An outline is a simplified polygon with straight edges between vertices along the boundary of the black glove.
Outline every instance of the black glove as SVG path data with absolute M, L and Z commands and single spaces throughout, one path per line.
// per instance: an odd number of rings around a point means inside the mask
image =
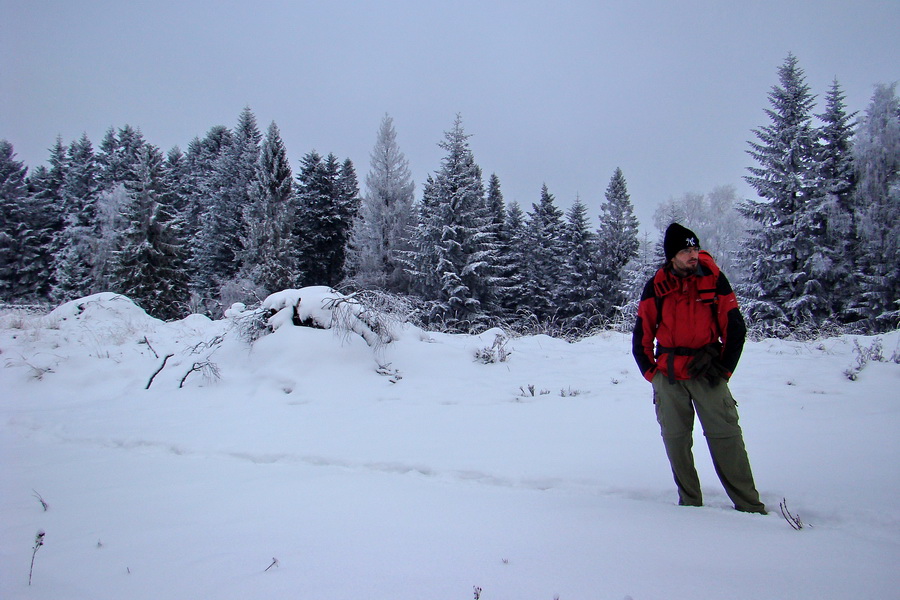
M 723 381 L 728 381 L 729 377 L 729 372 L 717 357 L 712 360 L 708 369 L 704 375 L 712 387 L 715 387 Z
M 721 345 L 718 341 L 701 347 L 690 361 L 687 368 L 689 376 L 694 379 L 707 376 L 714 362 L 718 360 L 721 349 Z

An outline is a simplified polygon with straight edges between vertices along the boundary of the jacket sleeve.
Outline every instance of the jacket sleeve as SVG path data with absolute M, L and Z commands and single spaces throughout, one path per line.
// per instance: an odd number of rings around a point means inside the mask
M 652 278 L 645 287 L 638 307 L 638 311 L 632 335 L 632 352 L 638 367 L 645 379 L 651 381 L 658 370 L 654 356 L 654 342 L 657 325 L 657 305 Z
M 730 374 L 734 372 L 741 356 L 746 336 L 746 326 L 738 305 L 737 298 L 724 274 L 720 273 L 717 281 L 716 292 L 718 299 L 718 306 L 717 317 L 723 345 L 721 357 L 722 364 Z

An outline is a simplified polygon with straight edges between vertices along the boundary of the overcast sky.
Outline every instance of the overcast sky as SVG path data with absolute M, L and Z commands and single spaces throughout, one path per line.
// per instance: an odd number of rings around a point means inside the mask
M 253 109 L 262 132 L 272 120 L 279 125 L 295 173 L 302 156 L 312 150 L 353 160 L 362 186 L 382 115 L 392 115 L 401 149 L 409 160 L 419 197 L 425 177 L 439 169 L 443 151 L 437 146 L 459 112 L 476 158 L 486 176 L 497 173 L 506 199 L 530 209 L 545 182 L 564 210 L 577 195 L 588 205 L 594 224 L 612 171 L 621 166 L 642 228 L 650 229 L 654 206 L 670 198 L 731 183 L 743 197 L 753 193 L 741 179 L 752 162 L 746 153 L 752 129 L 767 124 L 768 94 L 788 53 L 794 52 L 813 92 L 822 99 L 835 77 L 843 85 L 849 110 L 865 110 L 875 84 L 900 81 L 900 3 L 895 0 L 775 1 L 443 1 L 154 1 L 0 0 L 0 137 L 13 143 L 18 159 L 33 167 L 44 163 L 58 134 L 66 144 L 85 132 L 97 147 L 108 127 L 134 126 L 163 151 L 187 144 L 216 125 L 234 126 L 245 105 Z

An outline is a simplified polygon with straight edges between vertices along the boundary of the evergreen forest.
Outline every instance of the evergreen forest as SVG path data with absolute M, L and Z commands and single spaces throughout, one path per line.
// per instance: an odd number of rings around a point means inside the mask
M 591 215 L 578 197 L 565 212 L 545 184 L 530 207 L 504 201 L 500 177 L 483 172 L 474 155 L 461 116 L 457 116 L 439 142 L 443 160 L 419 187 L 413 180 L 391 116 L 383 117 L 362 183 L 351 160 L 310 151 L 293 164 L 274 121 L 263 132 L 249 106 L 240 113 L 234 127 L 216 126 L 186 145 L 163 152 L 131 125 L 109 129 L 96 146 L 86 135 L 68 142 L 58 138 L 50 149 L 47 164 L 31 169 L 16 159 L 13 143 L 0 139 L 0 301 L 11 304 L 52 305 L 106 290 L 126 295 L 153 316 L 170 321 L 197 312 L 217 318 L 235 302 L 251 305 L 280 290 L 319 284 L 403 307 L 408 317 L 428 327 L 464 332 L 500 327 L 577 338 L 607 327 L 630 329 L 641 288 L 662 262 L 661 235 L 641 234 L 622 169 L 612 169 L 599 215 Z M 765 121 L 748 134 L 746 178 L 757 196 L 741 200 L 728 184 L 704 194 L 687 194 L 658 205 L 653 222 L 658 233 L 675 220 L 694 230 L 734 284 L 752 332 L 781 337 L 824 331 L 881 332 L 900 327 L 900 107 L 895 84 L 878 84 L 865 111 L 850 112 L 838 80 L 819 98 L 808 86 L 797 58 L 789 54 L 779 69 L 763 112 Z

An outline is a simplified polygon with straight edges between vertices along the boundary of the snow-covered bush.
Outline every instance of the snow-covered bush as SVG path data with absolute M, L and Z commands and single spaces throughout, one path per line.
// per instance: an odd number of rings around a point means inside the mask
M 327 286 L 311 286 L 298 289 L 283 290 L 265 298 L 258 308 L 248 310 L 245 305 L 236 302 L 224 315 L 234 322 L 245 339 L 251 342 L 260 337 L 267 331 L 274 331 L 286 325 L 304 326 L 325 329 L 334 329 L 339 332 L 359 334 L 370 346 L 376 346 L 394 341 L 399 320 L 392 313 L 378 310 L 364 302 L 367 296 L 360 294 L 345 295 Z
M 496 333 L 494 341 L 491 346 L 475 350 L 475 359 L 480 363 L 488 364 L 508 361 L 512 352 L 505 347 L 509 339 L 503 332 Z
M 854 381 L 857 379 L 860 373 L 867 365 L 870 361 L 881 362 L 887 362 L 884 356 L 883 347 L 883 342 L 880 337 L 876 337 L 868 348 L 861 346 L 858 339 L 854 339 L 854 351 L 856 355 L 855 364 L 845 369 L 844 374 L 849 380 Z

